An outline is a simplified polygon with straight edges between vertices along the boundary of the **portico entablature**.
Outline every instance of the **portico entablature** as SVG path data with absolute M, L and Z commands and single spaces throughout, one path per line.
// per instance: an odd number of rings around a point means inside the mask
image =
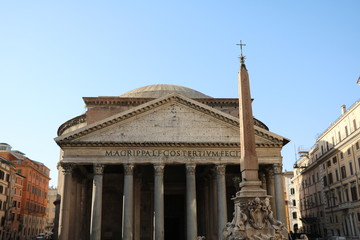
M 105 148 L 73 148 L 65 149 L 61 162 L 71 162 L 77 164 L 93 164 L 97 163 L 106 164 L 124 164 L 128 163 L 139 164 L 185 164 L 189 163 L 202 164 L 239 164 L 240 154 L 239 148 L 178 148 L 174 147 L 140 148 L 122 148 L 109 147 Z M 259 160 L 260 164 L 268 164 L 281 163 L 281 159 L 280 152 L 274 150 L 274 154 L 270 155 L 267 153 L 259 151 Z

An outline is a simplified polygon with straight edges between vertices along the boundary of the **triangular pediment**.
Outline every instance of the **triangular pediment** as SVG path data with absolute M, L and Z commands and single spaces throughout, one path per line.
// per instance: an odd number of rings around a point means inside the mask
M 61 136 L 55 139 L 60 145 L 63 143 L 73 144 L 80 143 L 84 144 L 99 143 L 137 143 L 200 144 L 239 144 L 239 126 L 238 119 L 230 115 L 196 101 L 177 94 L 170 94 L 168 96 L 154 100 L 124 112 L 118 114 Z M 266 145 L 281 144 L 284 138 L 259 127 L 255 126 L 256 141 L 257 145 Z

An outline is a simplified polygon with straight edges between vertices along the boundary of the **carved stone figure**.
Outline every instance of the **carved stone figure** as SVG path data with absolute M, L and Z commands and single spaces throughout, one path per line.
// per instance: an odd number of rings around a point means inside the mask
M 246 205 L 240 205 L 240 203 L 235 203 L 235 209 L 233 218 L 232 222 L 226 224 L 226 226 L 223 231 L 223 239 L 228 240 L 282 240 L 286 239 L 282 233 L 286 231 L 284 224 L 277 220 L 273 218 L 273 212 L 271 211 L 270 202 L 268 198 L 262 200 L 259 198 L 255 198 L 254 200 L 250 200 Z

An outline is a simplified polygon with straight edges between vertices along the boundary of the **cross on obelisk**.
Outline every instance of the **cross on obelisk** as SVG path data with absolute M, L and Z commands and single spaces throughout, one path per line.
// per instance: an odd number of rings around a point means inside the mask
M 238 78 L 239 86 L 239 115 L 241 156 L 240 161 L 240 165 L 242 178 L 240 194 L 246 197 L 254 197 L 264 195 L 266 194 L 266 191 L 260 187 L 262 183 L 259 181 L 258 174 L 259 166 L 256 151 L 255 135 L 254 122 L 252 110 L 252 101 L 250 91 L 250 86 L 248 73 L 246 68 L 243 54 L 242 47 L 247 45 L 240 42 L 239 44 L 241 52 L 240 60 L 241 58 L 240 70 Z
M 243 56 L 243 52 L 242 47 L 247 45 L 245 44 L 244 43 L 243 45 L 242 40 L 240 40 L 240 43 L 236 44 L 236 45 L 240 46 L 241 54 L 241 56 Z

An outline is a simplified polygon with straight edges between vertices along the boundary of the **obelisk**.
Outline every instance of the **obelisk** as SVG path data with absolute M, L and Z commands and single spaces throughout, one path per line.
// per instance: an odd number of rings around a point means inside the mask
M 228 240 L 283 240 L 287 239 L 287 231 L 284 224 L 274 219 L 270 204 L 269 196 L 266 194 L 266 190 L 261 188 L 261 181 L 259 181 L 258 173 L 259 167 L 256 151 L 254 120 L 252 113 L 252 101 L 250 91 L 249 76 L 245 64 L 245 58 L 241 52 L 240 61 L 240 70 L 238 75 L 239 93 L 239 114 L 240 136 L 240 149 L 241 153 L 240 162 L 241 175 L 240 190 L 232 200 L 234 201 L 234 216 L 232 221 L 226 224 L 223 231 L 223 239 Z M 241 50 L 244 45 L 240 41 Z
M 239 95 L 239 113 L 240 135 L 241 156 L 240 161 L 240 165 L 242 180 L 240 184 L 240 197 L 257 197 L 266 195 L 266 190 L 261 188 L 261 181 L 259 181 L 258 174 L 259 167 L 258 160 L 256 152 L 255 133 L 254 126 L 254 120 L 252 110 L 252 101 L 250 91 L 249 75 L 245 65 L 245 59 L 241 51 L 240 62 L 240 70 L 238 75 Z M 241 49 L 244 44 L 240 43 Z

